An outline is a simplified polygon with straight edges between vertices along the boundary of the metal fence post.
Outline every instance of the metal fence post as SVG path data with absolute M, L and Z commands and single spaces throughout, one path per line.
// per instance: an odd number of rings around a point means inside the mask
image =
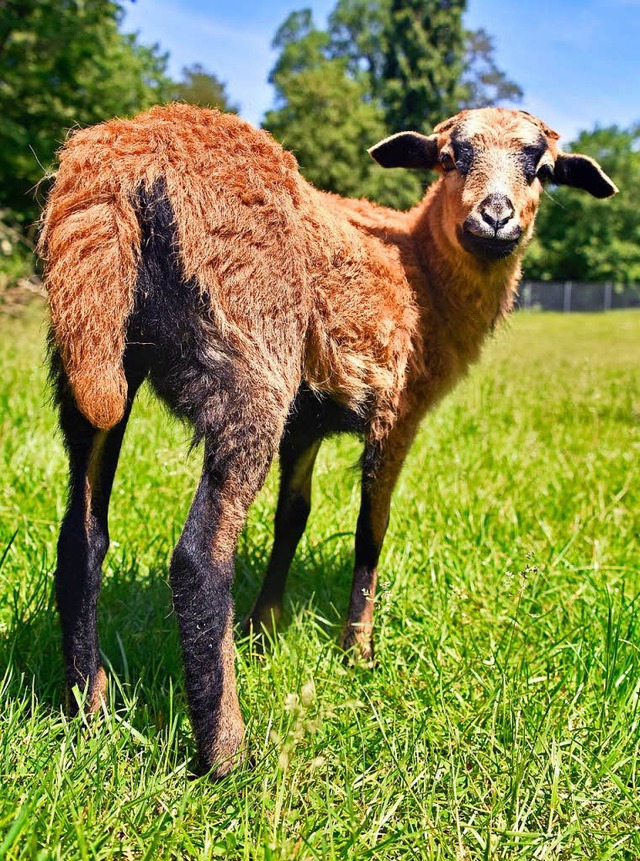
M 565 313 L 571 312 L 571 302 L 572 282 L 567 280 L 564 284 L 564 296 L 563 309 Z
M 612 282 L 606 281 L 604 286 L 604 310 L 605 312 L 611 309 L 612 295 Z

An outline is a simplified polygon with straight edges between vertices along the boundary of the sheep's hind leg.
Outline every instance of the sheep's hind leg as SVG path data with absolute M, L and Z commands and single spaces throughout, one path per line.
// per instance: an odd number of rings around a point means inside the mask
M 60 423 L 69 459 L 69 485 L 67 509 L 62 523 L 58 542 L 55 581 L 56 598 L 60 617 L 66 673 L 67 707 L 70 714 L 77 714 L 79 697 L 85 695 L 85 707 L 88 712 L 97 712 L 106 694 L 106 676 L 100 664 L 97 630 L 97 603 L 101 580 L 101 567 L 109 545 L 108 520 L 108 505 L 122 442 L 133 399 L 146 373 L 146 369 L 139 357 L 130 353 L 124 358 L 129 392 L 126 414 L 115 427 L 107 431 L 95 429 L 79 411 L 73 398 L 57 355 L 53 357 L 53 371 L 60 414 Z
M 201 769 L 217 777 L 223 776 L 244 758 L 244 725 L 238 702 L 234 664 L 232 583 L 234 575 L 234 551 L 250 504 L 263 483 L 277 446 L 286 414 L 284 408 L 281 422 L 269 420 L 263 409 L 260 424 L 253 417 L 258 407 L 250 407 L 243 416 L 226 411 L 226 425 L 219 431 L 205 432 L 205 451 L 203 472 L 183 531 L 172 558 L 170 574 L 174 606 L 179 625 L 183 653 L 187 696 Z M 235 437 L 229 439 L 232 426 Z
M 311 440 L 285 436 L 280 447 L 280 487 L 275 519 L 274 542 L 263 585 L 245 625 L 245 635 L 253 631 L 259 636 L 263 630 L 271 631 L 278 625 L 281 616 L 283 597 L 288 573 L 299 542 L 304 532 L 310 511 L 312 475 L 321 440 Z

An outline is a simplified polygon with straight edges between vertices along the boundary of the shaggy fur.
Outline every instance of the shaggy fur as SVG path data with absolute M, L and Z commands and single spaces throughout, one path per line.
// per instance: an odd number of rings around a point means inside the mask
M 263 588 L 249 620 L 252 625 L 269 624 L 279 615 L 287 572 L 310 511 L 312 469 L 322 439 L 333 432 L 356 432 L 364 437 L 362 503 L 357 527 L 354 578 L 344 643 L 370 659 L 378 559 L 387 526 L 392 491 L 422 415 L 476 362 L 486 335 L 511 307 L 520 274 L 521 253 L 531 235 L 544 180 L 555 179 L 605 197 L 616 189 L 592 159 L 558 152 L 556 134 L 525 112 L 492 109 L 464 112 L 440 125 L 430 137 L 409 131 L 380 142 L 370 153 L 385 167 L 431 167 L 442 173 L 419 205 L 408 214 L 319 192 L 300 177 L 295 160 L 267 135 L 234 116 L 182 105 L 153 109 L 131 121 L 116 120 L 75 133 L 61 152 L 60 168 L 44 214 L 40 248 L 45 261 L 54 345 L 52 370 L 71 467 L 69 504 L 60 534 L 56 580 L 69 688 L 86 689 L 88 708 L 97 709 L 104 694 L 104 675 L 99 665 L 96 614 L 101 564 L 108 545 L 107 506 L 122 437 L 136 390 L 146 376 L 172 411 L 192 421 L 205 449 L 202 478 L 171 564 L 170 576 L 183 647 L 190 712 L 202 765 L 220 776 L 242 757 L 243 731 L 233 667 L 231 587 L 234 549 L 248 509 L 279 449 L 281 477 L 274 546 Z

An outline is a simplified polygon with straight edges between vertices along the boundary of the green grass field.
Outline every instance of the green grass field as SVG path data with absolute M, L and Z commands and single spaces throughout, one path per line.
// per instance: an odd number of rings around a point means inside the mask
M 337 641 L 348 599 L 358 492 L 356 439 L 325 443 L 316 473 L 313 513 L 291 573 L 286 624 L 271 653 L 260 657 L 246 641 L 237 650 L 240 699 L 257 765 L 217 784 L 192 777 L 193 744 L 186 714 L 178 640 L 168 584 L 168 566 L 200 469 L 200 451 L 187 455 L 188 430 L 174 422 L 144 392 L 130 425 L 112 499 L 111 536 L 100 606 L 101 643 L 110 676 L 111 708 L 88 726 L 67 721 L 61 709 L 63 670 L 52 591 L 56 536 L 65 498 L 65 461 L 46 393 L 42 312 L 34 307 L 22 319 L 0 319 L 0 445 L 3 486 L 0 503 L 0 859 L 161 859 L 210 858 L 249 859 L 417 858 L 434 859 L 636 859 L 640 857 L 640 312 L 571 316 L 532 314 L 515 316 L 488 347 L 484 361 L 424 424 L 397 491 L 382 563 L 375 669 L 344 667 Z M 269 555 L 276 472 L 255 504 L 237 555 L 237 617 L 247 612 Z

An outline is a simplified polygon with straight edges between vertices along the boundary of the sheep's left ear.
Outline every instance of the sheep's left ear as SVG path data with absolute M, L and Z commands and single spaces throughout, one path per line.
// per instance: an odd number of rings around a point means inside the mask
M 553 182 L 586 190 L 596 198 L 606 198 L 618 193 L 618 188 L 604 172 L 598 163 L 588 156 L 577 154 L 568 154 L 560 152 L 555 162 Z
M 397 167 L 432 169 L 438 161 L 437 135 L 426 136 L 416 132 L 407 131 L 398 133 L 384 139 L 369 149 L 369 154 L 382 166 L 386 168 Z

